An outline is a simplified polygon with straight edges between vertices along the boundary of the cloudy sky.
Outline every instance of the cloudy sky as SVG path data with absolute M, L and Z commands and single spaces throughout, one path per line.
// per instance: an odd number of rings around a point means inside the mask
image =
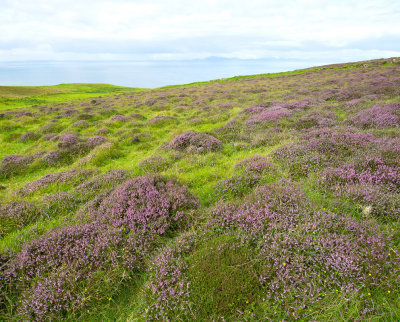
M 179 0 L 34 0 L 0 0 L 0 62 L 27 60 L 176 60 L 215 57 L 253 59 L 293 59 L 337 61 L 352 61 L 373 58 L 400 56 L 400 0 L 394 0 L 253 0 L 199 0 L 195 1 Z

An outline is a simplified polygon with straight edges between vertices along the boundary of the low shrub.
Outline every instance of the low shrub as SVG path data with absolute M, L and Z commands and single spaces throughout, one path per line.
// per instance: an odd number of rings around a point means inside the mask
M 177 136 L 169 143 L 169 147 L 176 150 L 191 152 L 200 153 L 211 152 L 216 151 L 222 149 L 223 145 L 221 141 L 214 137 L 205 133 L 198 133 L 191 131 L 180 134 Z
M 22 228 L 28 225 L 33 223 L 41 217 L 42 215 L 40 210 L 34 203 L 20 200 L 22 201 L 16 201 L 2 205 L 0 203 L 0 238 L 2 238 L 7 234 L 11 232 Z

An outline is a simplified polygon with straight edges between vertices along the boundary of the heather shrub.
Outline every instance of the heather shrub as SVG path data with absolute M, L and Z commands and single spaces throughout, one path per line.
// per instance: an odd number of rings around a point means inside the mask
M 216 138 L 212 136 L 205 133 L 198 133 L 191 131 L 180 134 L 177 136 L 169 143 L 169 147 L 176 150 L 191 152 L 198 153 L 213 152 L 222 149 L 222 142 Z
M 106 128 L 101 128 L 97 130 L 96 133 L 96 134 L 101 135 L 105 135 L 110 133 L 110 130 Z
M 68 150 L 73 150 L 77 149 L 79 145 L 82 141 L 80 138 L 72 134 L 67 134 L 59 137 L 59 143 L 58 141 L 57 146 L 59 149 Z
M 15 295 L 19 299 L 16 303 L 17 312 L 21 318 L 33 320 L 54 319 L 64 319 L 69 314 L 76 312 L 91 304 L 111 297 L 129 275 L 129 271 L 142 269 L 143 263 L 140 245 L 135 245 L 135 241 L 128 244 L 126 233 L 121 229 L 112 229 L 107 226 L 99 224 L 85 224 L 85 225 L 65 227 L 58 230 L 50 231 L 44 236 L 25 245 L 10 263 L 6 274 L 19 276 L 19 281 L 13 291 Z
M 124 115 L 116 114 L 118 115 L 113 116 L 111 119 L 111 121 L 123 122 L 127 122 L 125 121 L 129 120 L 129 117 L 128 117 Z
M 289 117 L 291 115 L 291 111 L 288 109 L 284 107 L 280 106 L 273 106 L 266 109 L 265 109 L 259 113 L 255 114 L 249 118 L 246 122 L 247 126 L 251 127 L 255 125 L 266 123 L 272 123 L 276 122 L 285 117 Z
M 174 181 L 168 180 L 161 176 L 154 175 L 150 176 L 143 176 L 128 180 L 115 189 L 109 196 L 102 201 L 97 210 L 91 213 L 93 220 L 98 220 L 117 226 L 126 225 L 132 232 L 144 232 L 156 235 L 164 234 L 170 227 L 174 227 L 177 223 L 184 215 L 184 211 L 197 206 L 197 201 L 190 193 L 187 188 Z
M 236 164 L 235 167 L 243 171 L 248 174 L 254 173 L 259 174 L 263 174 L 268 172 L 274 169 L 274 165 L 271 162 L 270 158 L 261 156 L 259 155 L 255 155 L 253 156 L 245 159 Z
M 330 112 L 311 111 L 300 118 L 300 120 L 296 122 L 295 126 L 299 129 L 320 128 L 324 128 L 334 126 L 336 123 L 336 118 L 334 113 Z
M 0 203 L 0 238 L 2 238 L 7 234 L 11 232 L 22 228 L 28 225 L 33 223 L 37 220 L 42 216 L 40 209 L 33 203 L 21 200 L 22 201 L 16 201 L 2 205 Z
M 240 197 L 249 192 L 260 183 L 261 179 L 259 175 L 253 173 L 246 175 L 236 175 L 223 180 L 218 182 L 215 186 L 216 197 L 219 199 L 225 199 L 233 197 Z
M 320 177 L 324 184 L 329 186 L 338 185 L 354 184 L 371 185 L 382 185 L 386 188 L 394 192 L 400 192 L 400 167 L 391 167 L 386 165 L 381 158 L 373 157 L 367 157 L 355 163 L 349 163 L 342 166 L 343 167 L 328 168 L 324 170 Z
M 76 121 L 76 122 L 72 124 L 72 127 L 81 128 L 85 128 L 89 127 L 89 123 L 85 120 L 80 120 Z
M 32 131 L 29 131 L 25 133 L 18 139 L 22 142 L 35 141 L 39 139 L 40 137 L 40 135 Z
M 44 135 L 43 134 L 43 139 L 46 141 L 51 141 L 58 137 L 56 133 L 48 133 Z
M 310 131 L 302 135 L 300 141 L 288 144 L 276 150 L 273 155 L 275 159 L 285 165 L 288 169 L 290 174 L 296 178 L 308 176 L 310 173 L 315 172 L 327 166 L 332 165 L 344 160 L 349 157 L 366 149 L 376 146 L 378 140 L 371 134 L 366 134 L 349 131 L 337 131 L 323 128 Z
M 90 148 L 88 144 L 84 142 L 78 137 L 72 134 L 66 134 L 58 137 L 58 142 L 57 144 L 58 150 L 52 150 L 42 157 L 42 162 L 47 165 L 54 166 L 72 163 L 75 158 L 86 154 L 89 152 Z
M 41 160 L 45 165 L 54 166 L 59 165 L 63 163 L 67 163 L 66 159 L 67 160 L 69 160 L 68 156 L 69 157 L 68 153 L 65 152 L 60 150 L 50 150 L 43 156 Z
M 7 178 L 14 175 L 20 174 L 27 170 L 27 167 L 33 162 L 35 158 L 34 156 L 14 155 L 9 155 L 5 157 L 1 160 L 0 167 L 0 177 Z
M 87 146 L 90 148 L 93 148 L 104 143 L 108 141 L 105 137 L 101 136 L 96 136 L 88 138 L 87 142 Z
M 175 117 L 173 117 L 165 115 L 158 115 L 148 120 L 148 123 L 154 125 L 161 125 L 170 124 L 178 121 L 177 120 Z
M 375 127 L 385 127 L 400 126 L 400 103 L 390 103 L 382 106 L 380 105 L 376 105 L 370 108 L 361 111 L 354 116 L 350 119 L 350 123 L 358 127 L 364 128 Z

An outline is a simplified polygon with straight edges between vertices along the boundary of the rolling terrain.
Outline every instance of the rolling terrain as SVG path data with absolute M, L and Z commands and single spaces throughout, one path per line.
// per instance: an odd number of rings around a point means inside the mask
M 69 84 L 35 87 L 0 87 L 0 320 L 143 321 L 152 320 L 205 321 L 304 320 L 308 321 L 345 320 L 400 321 L 400 58 L 393 58 L 317 67 L 283 73 L 247 76 L 153 89 L 140 89 L 101 84 Z

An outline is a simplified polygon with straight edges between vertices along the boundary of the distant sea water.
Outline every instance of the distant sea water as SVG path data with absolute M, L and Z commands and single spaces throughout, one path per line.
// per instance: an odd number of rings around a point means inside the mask
M 168 85 L 183 84 L 194 82 L 225 78 L 241 75 L 281 72 L 310 67 L 330 63 L 328 62 L 286 61 L 223 59 L 208 59 L 204 60 L 180 61 L 151 61 L 147 62 L 127 61 L 34 61 L 0 62 L 0 86 L 28 86 L 53 85 L 65 83 L 105 83 L 123 86 L 147 88 L 154 88 Z

